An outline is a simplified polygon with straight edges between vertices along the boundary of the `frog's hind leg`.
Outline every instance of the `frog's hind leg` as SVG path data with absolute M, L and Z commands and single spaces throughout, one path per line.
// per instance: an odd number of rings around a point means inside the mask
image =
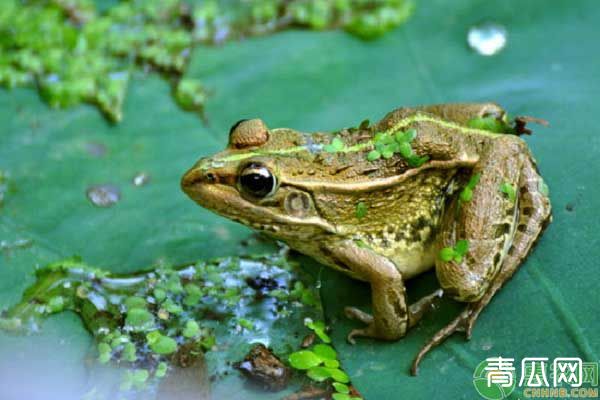
M 434 335 L 415 357 L 411 371 L 416 375 L 420 361 L 429 351 L 457 331 L 465 331 L 468 339 L 481 311 L 505 282 L 511 277 L 524 259 L 550 219 L 550 203 L 543 189 L 544 185 L 526 148 L 518 138 L 506 136 L 496 140 L 490 151 L 475 168 L 473 173 L 481 173 L 480 181 L 473 192 L 473 199 L 467 203 L 460 203 L 456 199 L 445 214 L 441 232 L 438 236 L 438 248 L 451 247 L 460 239 L 468 239 L 470 250 L 461 262 L 436 260 L 436 271 L 442 287 L 456 299 L 471 303 L 453 321 Z M 499 189 L 502 184 L 509 184 L 518 190 L 515 202 Z
M 494 295 L 508 279 L 510 279 L 524 260 L 552 219 L 550 202 L 547 193 L 546 185 L 536 169 L 534 162 L 530 159 L 526 159 L 522 171 L 521 178 L 519 182 L 519 216 L 511 245 L 508 250 L 506 257 L 498 274 L 481 299 L 471 305 L 471 311 L 466 327 L 466 336 L 470 339 L 474 324 L 480 313 Z

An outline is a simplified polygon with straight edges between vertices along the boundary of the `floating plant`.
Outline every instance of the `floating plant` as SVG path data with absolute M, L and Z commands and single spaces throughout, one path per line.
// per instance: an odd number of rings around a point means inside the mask
M 3 313 L 0 319 L 0 329 L 17 333 L 38 331 L 42 319 L 49 315 L 67 311 L 75 311 L 96 340 L 95 358 L 99 364 L 115 364 L 122 369 L 120 391 L 133 395 L 138 392 L 149 390 L 153 393 L 160 389 L 161 379 L 168 378 L 175 367 L 174 360 L 189 359 L 210 352 L 243 351 L 244 347 L 257 340 L 264 341 L 275 340 L 271 334 L 274 329 L 288 330 L 296 323 L 300 328 L 305 317 L 322 318 L 317 292 L 307 275 L 280 253 L 271 256 L 242 258 L 233 257 L 189 264 L 177 268 L 161 267 L 151 272 L 126 275 L 116 275 L 90 266 L 75 258 L 57 262 L 37 270 L 35 283 L 26 290 L 20 303 Z M 287 333 L 276 338 L 282 342 L 270 344 L 280 349 L 291 348 L 292 343 L 286 343 Z M 226 357 L 221 357 L 220 365 L 212 366 L 217 375 L 228 367 Z
M 0 85 L 10 88 L 24 86 L 37 87 L 41 95 L 52 107 L 63 108 L 86 102 L 94 104 L 111 120 L 117 122 L 123 118 L 122 109 L 128 86 L 136 66 L 142 66 L 145 70 L 156 71 L 167 77 L 172 85 L 174 96 L 182 108 L 202 112 L 208 93 L 200 81 L 182 78 L 194 47 L 200 44 L 209 45 L 250 36 L 262 35 L 293 27 L 318 30 L 339 28 L 366 39 L 381 35 L 405 21 L 413 9 L 411 0 L 352 0 L 331 2 L 322 0 L 255 0 L 220 2 L 213 0 L 198 2 L 179 0 L 156 1 L 152 0 L 122 1 L 100 12 L 91 0 L 34 0 L 25 2 L 18 0 L 3 0 L 0 9 Z

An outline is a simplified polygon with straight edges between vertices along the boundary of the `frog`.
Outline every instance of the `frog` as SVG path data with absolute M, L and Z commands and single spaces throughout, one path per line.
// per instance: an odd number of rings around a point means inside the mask
M 515 118 L 513 125 L 502 107 L 493 102 L 437 104 L 394 109 L 373 125 L 367 120 L 358 126 L 333 132 L 303 132 L 288 128 L 271 129 L 260 119 L 241 119 L 230 128 L 228 145 L 224 151 L 199 159 L 181 178 L 181 189 L 199 205 L 269 236 L 333 269 L 370 285 L 372 312 L 368 313 L 350 305 L 344 309 L 346 316 L 365 325 L 348 332 L 348 341 L 354 344 L 357 337 L 393 341 L 400 339 L 445 297 L 465 304 L 461 312 L 429 340 L 416 355 L 410 369 L 415 376 L 425 355 L 456 332 L 462 332 L 469 340 L 480 313 L 522 264 L 552 219 L 551 206 L 547 188 L 528 145 L 520 135 L 531 132 L 524 123 L 537 120 L 529 117 Z M 435 270 L 439 289 L 408 305 L 405 282 L 431 269 Z M 480 121 L 493 121 L 492 130 Z

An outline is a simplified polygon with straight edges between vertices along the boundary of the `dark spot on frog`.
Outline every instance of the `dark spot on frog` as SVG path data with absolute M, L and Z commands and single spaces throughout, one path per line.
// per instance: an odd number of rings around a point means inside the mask
M 524 207 L 521 211 L 523 215 L 528 216 L 530 216 L 532 214 L 533 210 L 533 208 L 531 207 Z
M 247 379 L 266 390 L 273 391 L 278 391 L 284 389 L 287 385 L 291 376 L 291 371 L 271 350 L 262 344 L 256 344 L 249 352 L 242 361 L 234 364 L 234 367 L 240 371 Z
M 424 216 L 419 216 L 419 217 L 413 224 L 413 226 L 414 230 L 419 231 L 419 232 L 426 227 L 430 225 L 430 220 Z
M 496 225 L 494 237 L 497 239 L 504 235 L 508 234 L 510 232 L 511 226 L 509 223 L 501 223 L 503 224 L 498 224 Z
M 500 253 L 496 253 L 494 257 L 493 262 L 494 265 L 498 265 L 500 263 L 501 255 Z
M 571 212 L 575 210 L 575 203 L 571 202 L 568 202 L 565 206 L 566 211 Z

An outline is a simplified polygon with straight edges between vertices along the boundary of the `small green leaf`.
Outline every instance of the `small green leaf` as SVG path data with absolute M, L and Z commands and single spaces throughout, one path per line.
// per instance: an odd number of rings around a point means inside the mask
M 325 325 L 322 321 L 318 321 L 314 322 L 308 319 L 307 319 L 305 323 L 305 324 L 309 329 L 313 330 L 318 337 L 324 342 L 327 343 L 331 343 L 331 341 L 330 337 L 326 334 L 325 329 Z
M 417 168 L 421 166 L 426 162 L 429 160 L 429 156 L 423 156 L 421 157 L 414 155 L 408 159 L 408 164 L 412 167 Z
M 97 346 L 99 354 L 109 354 L 112 352 L 112 348 L 111 347 L 108 343 L 103 342 L 99 343 L 98 346 Z
M 157 288 L 153 291 L 154 298 L 159 302 L 163 301 L 166 297 L 166 293 L 163 289 Z
M 393 157 L 394 153 L 392 149 L 391 150 L 389 146 L 386 146 L 384 150 L 383 150 L 381 154 L 384 159 L 389 159 Z
M 379 142 L 387 135 L 383 132 L 378 132 L 374 135 L 373 140 L 375 142 Z
M 337 392 L 339 393 L 333 393 L 332 396 L 332 400 L 351 400 L 351 398 L 349 394 L 345 393 L 341 393 Z
M 324 359 L 324 364 L 326 367 L 333 368 L 339 368 L 340 364 L 339 361 L 335 360 L 326 359 L 325 361 Z
M 514 133 L 514 129 L 509 125 L 505 122 L 494 117 L 477 117 L 479 118 L 474 118 L 468 121 L 467 125 L 472 128 L 489 131 L 495 133 Z
M 109 362 L 111 358 L 111 354 L 109 353 L 102 353 L 98 356 L 98 360 L 101 364 L 105 364 Z
M 438 256 L 443 261 L 448 262 L 452 260 L 455 254 L 454 249 L 453 249 L 449 247 L 444 247 L 446 248 L 441 249 Z
M 361 219 L 365 217 L 367 213 L 368 209 L 364 202 L 359 202 L 356 207 L 356 213 L 355 211 L 356 218 Z
M 331 377 L 331 369 L 324 367 L 317 366 L 310 368 L 307 373 L 307 376 L 311 379 L 318 382 L 321 382 Z
M 348 386 L 342 383 L 336 382 L 335 381 L 332 385 L 337 392 L 339 393 L 348 394 L 349 392 L 350 391 Z
M 136 349 L 135 345 L 133 343 L 129 342 L 124 344 L 123 351 L 121 357 L 123 359 L 130 362 L 133 362 L 137 360 Z
M 327 152 L 333 153 L 338 152 L 344 149 L 345 147 L 344 143 L 340 138 L 336 137 L 332 139 L 331 143 L 325 146 L 324 149 Z
M 515 189 L 511 184 L 507 182 L 503 182 L 500 186 L 500 191 L 506 194 L 509 200 L 514 203 L 516 199 L 516 193 Z
M 465 187 L 461 192 L 459 197 L 462 202 L 468 202 L 472 199 L 473 195 L 473 192 L 471 188 L 467 187 Z
M 154 375 L 158 378 L 161 378 L 165 376 L 168 369 L 168 367 L 166 363 L 164 362 L 160 362 L 157 367 Z
M 474 189 L 475 187 L 478 183 L 480 179 L 481 175 L 481 173 L 476 173 L 470 177 L 468 184 L 467 182 L 467 187 L 471 188 L 469 189 Z
M 167 336 L 162 335 L 159 331 L 154 331 L 146 334 L 147 341 L 152 351 L 158 354 L 170 354 L 174 352 L 177 348 L 177 344 L 175 340 Z
M 50 312 L 55 313 L 62 311 L 64 308 L 64 298 L 61 296 L 54 296 L 48 301 L 48 305 Z
M 413 156 L 413 151 L 411 145 L 407 142 L 403 142 L 399 144 L 399 153 L 406 159 L 408 159 Z
M 296 369 L 305 370 L 318 366 L 322 363 L 322 359 L 316 354 L 309 350 L 303 350 L 296 352 L 292 353 L 289 357 L 289 361 L 292 367 Z
M 187 321 L 182 333 L 184 337 L 188 338 L 192 338 L 198 335 L 200 331 L 200 328 L 198 324 L 195 320 L 190 320 L 188 321 Z
M 253 330 L 254 330 L 254 323 L 251 321 L 247 319 L 242 318 L 238 318 L 237 321 L 238 325 L 243 328 L 250 331 Z
M 141 331 L 148 330 L 154 327 L 154 317 L 150 312 L 145 309 L 134 308 L 127 312 L 126 323 L 134 331 Z
M 329 345 L 323 344 L 318 344 L 313 347 L 312 351 L 323 359 L 336 360 L 337 358 L 337 354 L 335 350 Z
M 463 239 L 464 240 L 458 240 L 455 245 L 454 249 L 456 254 L 463 256 L 468 252 L 469 247 L 469 243 L 468 241 Z
M 349 378 L 347 374 L 343 371 L 341 369 L 335 368 L 327 368 L 329 371 L 330 375 L 335 381 L 343 383 L 347 383 L 349 382 Z
M 376 150 L 373 150 L 368 153 L 367 158 L 368 161 L 374 161 L 382 157 L 380 152 Z
M 130 310 L 138 308 L 145 309 L 147 304 L 145 299 L 141 297 L 135 296 L 130 296 L 125 300 L 124 304 L 127 310 Z
M 405 132 L 406 141 L 411 142 L 415 139 L 417 135 L 417 131 L 414 129 L 410 129 Z

